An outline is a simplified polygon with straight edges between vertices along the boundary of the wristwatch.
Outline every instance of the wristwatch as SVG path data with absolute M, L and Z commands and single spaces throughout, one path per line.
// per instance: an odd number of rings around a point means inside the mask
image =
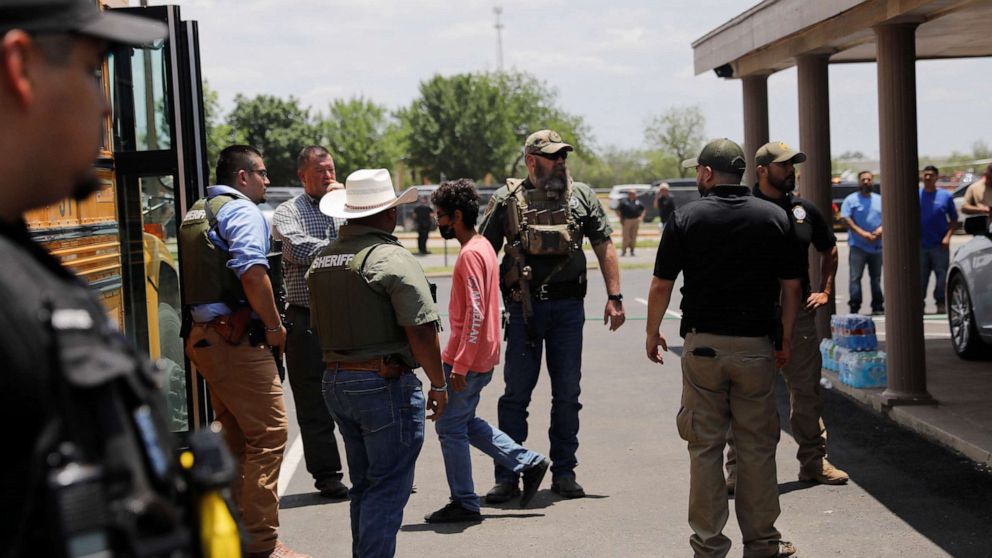
M 620 293 L 618 293 L 614 295 L 608 295 L 608 300 L 622 303 L 623 299 L 623 295 Z

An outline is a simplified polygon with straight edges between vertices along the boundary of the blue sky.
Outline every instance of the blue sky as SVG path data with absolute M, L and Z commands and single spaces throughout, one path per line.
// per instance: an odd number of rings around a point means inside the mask
M 447 74 L 498 69 L 498 52 L 493 7 L 502 6 L 504 60 L 506 68 L 530 72 L 558 91 L 561 108 L 586 118 L 598 146 L 642 147 L 645 121 L 673 106 L 699 105 L 707 118 L 706 136 L 743 139 L 740 81 L 718 79 L 711 73 L 694 76 L 691 42 L 754 4 L 757 0 L 614 0 L 608 4 L 593 0 L 458 0 L 171 0 L 182 7 L 182 18 L 199 20 L 203 73 L 227 110 L 235 94 L 294 95 L 316 110 L 324 110 L 331 99 L 363 95 L 391 108 L 403 107 L 418 95 L 418 83 L 436 73 Z M 922 155 L 940 156 L 955 150 L 969 152 L 977 139 L 992 145 L 992 116 L 987 95 L 992 88 L 992 58 L 918 62 L 919 146 Z M 833 154 L 856 150 L 876 158 L 878 153 L 876 71 L 874 64 L 831 65 L 831 133 Z M 768 82 L 771 137 L 799 145 L 795 68 L 773 75 Z

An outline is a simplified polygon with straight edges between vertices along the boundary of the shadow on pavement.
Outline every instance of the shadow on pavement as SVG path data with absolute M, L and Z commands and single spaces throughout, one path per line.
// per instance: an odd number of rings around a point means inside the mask
M 544 517 L 544 514 L 538 513 L 517 513 L 513 514 L 483 514 L 481 520 L 477 521 L 453 523 L 425 523 L 410 524 L 401 526 L 400 530 L 406 532 L 433 532 L 439 534 L 457 534 L 462 533 L 468 529 L 487 521 L 503 519 L 523 519 L 539 517 Z
M 310 493 L 287 495 L 280 498 L 280 509 L 288 509 L 329 504 L 346 504 L 350 501 L 346 498 L 340 499 L 331 499 L 323 497 L 317 492 Z
M 955 557 L 989 557 L 989 529 L 992 524 L 992 474 L 970 459 L 929 441 L 838 393 L 826 389 L 824 396 L 824 420 L 828 433 L 828 455 L 831 462 L 848 472 L 852 481 L 917 531 Z M 784 382 L 779 376 L 777 397 L 783 432 L 791 433 L 788 423 L 789 400 Z

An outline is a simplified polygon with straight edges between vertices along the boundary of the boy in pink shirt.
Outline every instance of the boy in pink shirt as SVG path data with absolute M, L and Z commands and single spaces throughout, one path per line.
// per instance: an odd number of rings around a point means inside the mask
M 494 366 L 500 362 L 500 318 L 498 261 L 491 244 L 474 230 L 479 211 L 479 199 L 472 181 L 467 179 L 442 183 L 432 196 L 440 234 L 447 239 L 457 239 L 462 247 L 452 275 L 452 290 L 449 303 L 450 337 L 442 358 L 449 391 L 446 411 L 435 425 L 441 446 L 451 498 L 448 505 L 424 517 L 430 523 L 481 521 L 480 500 L 474 491 L 469 444 L 489 455 L 499 464 L 523 476 L 520 506 L 525 507 L 535 495 L 551 463 L 544 456 L 520 446 L 510 437 L 475 414 L 482 390 L 491 380 Z

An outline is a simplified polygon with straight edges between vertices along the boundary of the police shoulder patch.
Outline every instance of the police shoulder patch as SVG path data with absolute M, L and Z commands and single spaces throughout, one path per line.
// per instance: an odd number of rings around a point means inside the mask
M 797 205 L 792 208 L 792 213 L 794 218 L 798 221 L 802 221 L 806 219 L 807 215 L 805 208 L 802 207 L 802 205 Z

